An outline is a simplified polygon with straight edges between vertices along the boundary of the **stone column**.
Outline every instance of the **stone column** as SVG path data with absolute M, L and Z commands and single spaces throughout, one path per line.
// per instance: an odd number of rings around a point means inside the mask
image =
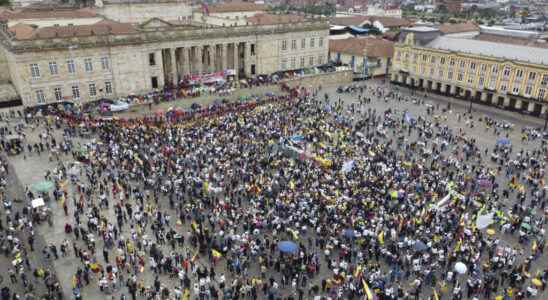
M 184 77 L 184 76 L 189 74 L 190 73 L 189 70 L 190 65 L 189 62 L 189 48 L 187 47 L 181 48 L 181 52 L 182 68 L 182 72 L 181 76 Z
M 523 105 L 522 106 L 523 102 L 522 101 L 518 99 L 517 101 L 516 99 L 515 105 L 515 109 L 520 110 L 521 110 Z
M 171 82 L 175 85 L 177 85 L 177 68 L 175 52 L 176 49 L 174 48 L 170 48 L 170 56 L 171 78 Z
M 487 100 L 487 92 L 482 92 L 480 100 L 482 101 L 480 102 L 486 102 Z
M 250 76 L 251 74 L 250 52 L 251 51 L 249 42 L 245 42 L 244 45 L 244 72 L 245 76 Z
M 508 96 L 502 96 L 504 97 L 503 104 L 504 107 L 509 107 L 510 103 L 510 100 Z
M 441 83 L 440 90 L 441 93 L 446 93 L 446 85 L 443 83 Z
M 196 71 L 198 74 L 202 74 L 203 72 L 203 46 L 196 46 L 195 49 L 195 55 Z
M 223 43 L 222 45 L 221 43 L 221 68 L 223 71 L 227 69 L 228 67 L 228 44 Z
M 452 95 L 455 95 L 456 93 L 456 87 L 455 85 L 451 85 L 450 88 L 450 92 L 448 92 Z
M 239 78 L 239 43 L 234 43 L 234 54 L 233 52 L 234 58 L 234 66 L 236 78 Z
M 216 48 L 215 45 L 212 45 L 208 46 L 208 52 L 209 56 L 208 69 L 209 72 L 213 72 L 216 71 L 215 60 L 215 52 Z
M 410 76 L 406 77 L 405 84 L 409 86 L 410 86 L 412 82 L 410 77 L 408 77 Z
M 533 111 L 534 113 L 535 107 L 535 103 L 533 102 L 529 102 L 527 109 L 528 111 L 532 113 Z
M 427 89 L 428 85 L 428 81 L 427 80 L 423 80 L 423 88 L 426 89 Z

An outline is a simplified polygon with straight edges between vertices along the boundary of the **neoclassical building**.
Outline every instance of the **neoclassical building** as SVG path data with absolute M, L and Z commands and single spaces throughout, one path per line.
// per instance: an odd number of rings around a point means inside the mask
M 395 44 L 391 80 L 398 83 L 421 88 L 426 90 L 459 97 L 465 99 L 531 113 L 535 115 L 545 114 L 548 109 L 548 45 L 529 38 L 495 34 L 486 32 L 459 36 L 440 36 L 439 30 L 433 28 L 419 27 L 404 30 L 402 42 Z
M 20 96 L 24 106 L 28 106 L 65 100 L 86 101 L 146 93 L 178 82 L 188 75 L 221 72 L 239 78 L 272 73 L 282 70 L 309 67 L 327 62 L 328 49 L 327 40 L 329 25 L 325 19 L 310 19 L 300 16 L 274 15 L 263 14 L 246 17 L 245 23 L 226 25 L 213 25 L 203 21 L 208 18 L 197 20 L 190 14 L 167 20 L 154 16 L 143 23 L 138 17 L 134 22 L 123 22 L 104 17 L 97 12 L 104 11 L 107 4 L 102 3 L 99 10 L 77 9 L 66 11 L 61 9 L 44 12 L 23 10 L 0 14 L 0 67 L 4 69 L 0 78 L 0 82 L 9 82 Z M 115 5 L 116 14 L 124 18 L 130 14 L 120 12 L 121 6 Z M 184 6 L 184 3 L 176 2 L 175 6 Z

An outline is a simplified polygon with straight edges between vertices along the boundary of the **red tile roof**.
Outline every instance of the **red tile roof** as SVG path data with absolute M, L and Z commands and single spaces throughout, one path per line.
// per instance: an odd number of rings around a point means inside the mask
M 225 3 L 219 4 L 209 6 L 209 13 L 221 13 L 240 12 L 263 11 L 266 9 L 266 6 L 261 4 L 257 4 L 249 2 L 229 2 Z
M 266 25 L 283 24 L 290 23 L 301 22 L 305 20 L 305 16 L 287 14 L 289 15 L 260 14 L 254 16 L 246 18 L 248 22 L 255 25 Z
M 331 52 L 349 54 L 351 55 L 362 56 L 366 50 L 368 57 L 392 57 L 394 52 L 394 43 L 390 41 L 375 37 L 362 37 L 358 38 L 353 38 L 337 40 L 329 40 L 329 51 Z
M 71 37 L 82 37 L 96 35 L 121 34 L 128 34 L 137 32 L 134 26 L 130 24 L 104 20 L 91 25 L 61 26 L 54 26 L 38 28 L 24 24 L 18 24 L 9 28 L 9 30 L 15 34 L 15 38 L 19 40 L 40 39 Z
M 5 21 L 10 20 L 37 19 L 64 19 L 83 18 L 87 18 L 96 17 L 97 15 L 94 9 L 90 8 L 72 9 L 56 8 L 54 9 L 26 9 L 10 10 L 6 10 L 0 13 L 0 19 Z
M 479 31 L 479 26 L 473 22 L 469 22 L 453 24 L 449 23 L 440 24 L 439 29 L 441 33 L 445 34 L 461 33 L 466 32 Z

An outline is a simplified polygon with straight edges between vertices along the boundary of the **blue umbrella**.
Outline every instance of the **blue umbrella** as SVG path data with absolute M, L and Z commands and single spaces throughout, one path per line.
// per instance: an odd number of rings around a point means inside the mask
M 350 238 L 354 238 L 355 236 L 356 235 L 354 230 L 350 228 L 346 228 L 348 229 L 344 229 L 343 234 L 345 237 Z
M 509 139 L 504 137 L 500 138 L 497 141 L 497 145 L 509 145 L 511 143 Z
M 288 253 L 292 253 L 297 251 L 298 249 L 298 245 L 295 243 L 291 241 L 282 241 L 278 243 L 278 248 L 281 252 Z
M 425 243 L 419 240 L 417 240 L 414 245 L 414 250 L 420 252 L 424 251 L 428 248 L 426 244 L 423 244 Z
M 274 96 L 274 93 L 272 92 L 267 92 L 266 91 L 265 96 L 270 97 Z

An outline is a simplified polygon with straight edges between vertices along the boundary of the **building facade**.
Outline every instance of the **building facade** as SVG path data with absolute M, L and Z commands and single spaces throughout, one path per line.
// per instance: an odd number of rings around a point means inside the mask
M 329 29 L 327 21 L 318 19 L 282 24 L 250 24 L 230 27 L 210 26 L 176 25 L 156 18 L 136 26 L 109 21 L 103 21 L 95 25 L 41 28 L 20 38 L 4 24 L 0 32 L 0 62 L 9 72 L 9 81 L 21 97 L 24 107 L 60 101 L 90 101 L 105 98 L 111 99 L 148 93 L 153 90 L 175 85 L 189 75 L 214 73 L 219 71 L 239 78 L 267 74 L 290 69 L 297 65 L 307 67 L 323 63 L 327 60 L 328 49 L 327 40 Z
M 548 108 L 548 65 L 548 49 L 494 43 L 475 40 L 456 39 L 447 37 L 439 37 L 423 45 L 416 44 L 414 34 L 408 34 L 404 42 L 395 44 L 394 55 L 391 76 L 392 81 L 398 83 L 482 103 L 496 105 L 515 110 L 524 111 L 537 115 L 545 114 Z

